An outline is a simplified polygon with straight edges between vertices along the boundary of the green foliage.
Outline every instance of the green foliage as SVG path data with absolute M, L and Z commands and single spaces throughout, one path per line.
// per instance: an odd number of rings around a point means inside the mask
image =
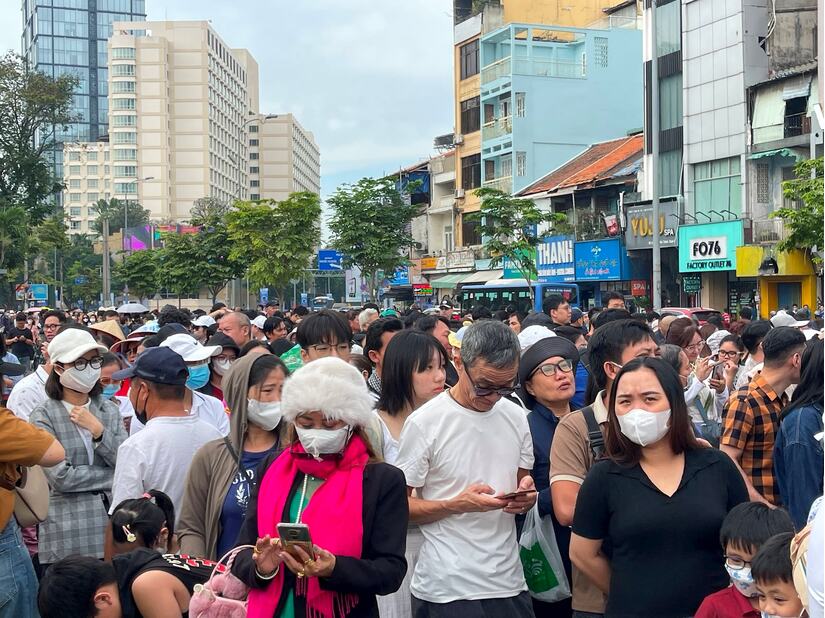
M 80 260 L 72 262 L 68 267 L 65 274 L 64 295 L 64 302 L 70 305 L 76 305 L 78 301 L 82 301 L 87 304 L 92 303 L 99 299 L 99 295 L 102 289 L 102 285 L 99 268 L 86 265 Z M 81 277 L 86 279 L 81 279 L 82 283 L 75 283 Z
M 822 263 L 822 257 L 811 255 L 811 249 L 815 248 L 821 255 L 823 251 L 823 175 L 823 158 L 799 161 L 795 167 L 796 179 L 783 182 L 783 191 L 786 198 L 802 202 L 798 208 L 781 208 L 770 214 L 783 220 L 788 236 L 776 246 L 780 251 L 801 250 L 810 254 L 814 263 Z M 810 177 L 815 171 L 815 177 Z
M 499 190 L 483 188 L 477 190 L 476 194 L 482 199 L 480 210 L 476 212 L 465 214 L 464 217 L 472 221 L 478 221 L 485 248 L 490 253 L 492 266 L 498 266 L 506 257 L 515 270 L 519 271 L 528 282 L 536 280 L 538 275 L 535 259 L 535 249 L 545 234 L 539 235 L 533 232 L 551 223 L 552 229 L 549 233 L 559 233 L 568 222 L 564 214 L 542 212 L 531 200 L 515 198 Z
M 0 268 L 7 268 L 16 266 L 22 263 L 27 250 L 28 240 L 29 240 L 25 210 L 21 207 L 0 208 Z
M 225 215 L 231 249 L 228 258 L 246 266 L 246 272 L 252 286 L 257 288 L 271 286 L 278 290 L 281 298 L 291 279 L 299 279 L 310 264 L 320 239 L 320 217 L 321 211 L 319 195 L 309 192 L 292 193 L 285 201 L 264 200 L 252 202 L 236 202 L 234 208 Z
M 102 223 L 104 218 L 109 218 L 109 233 L 114 234 L 121 231 L 125 224 L 130 228 L 145 226 L 150 222 L 150 212 L 134 200 L 120 200 L 115 197 L 108 200 L 100 199 L 97 203 L 98 216 L 91 224 L 92 229 L 98 234 L 102 234 Z
M 161 270 L 160 251 L 154 250 L 141 250 L 123 256 L 123 260 L 115 265 L 113 271 L 114 276 L 123 284 L 128 286 L 131 292 L 141 298 L 149 298 L 155 294 L 161 286 Z
M 409 204 L 398 190 L 395 177 L 378 178 L 363 178 L 353 185 L 343 185 L 326 201 L 334 211 L 328 225 L 332 234 L 331 245 L 342 253 L 347 267 L 354 265 L 360 269 L 363 276 L 370 281 L 370 294 L 374 299 L 378 271 L 390 273 L 406 262 L 401 252 L 413 247 L 414 241 L 409 231 L 411 221 L 419 212 L 419 206 Z M 414 192 L 420 182 L 412 182 L 406 187 L 406 192 Z

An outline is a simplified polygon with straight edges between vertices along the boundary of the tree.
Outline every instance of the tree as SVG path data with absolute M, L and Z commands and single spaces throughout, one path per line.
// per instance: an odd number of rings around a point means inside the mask
M 69 306 L 77 304 L 79 300 L 87 304 L 92 303 L 99 298 L 102 287 L 99 268 L 95 267 L 90 267 L 79 260 L 72 262 L 66 272 L 66 280 L 64 284 L 64 300 Z
M 806 253 L 818 268 L 822 263 L 823 244 L 823 199 L 824 195 L 823 184 L 823 158 L 799 161 L 795 167 L 796 179 L 783 182 L 783 193 L 786 198 L 802 202 L 797 208 L 781 208 L 773 212 L 770 216 L 782 219 L 788 232 L 787 237 L 776 246 L 781 251 L 800 250 Z
M 549 224 L 553 226 L 564 226 L 567 220 L 565 215 L 541 211 L 532 200 L 515 198 L 499 190 L 483 188 L 475 192 L 482 200 L 480 211 L 463 215 L 466 219 L 479 222 L 480 231 L 485 248 L 491 256 L 491 266 L 497 266 L 506 258 L 514 268 L 520 272 L 527 281 L 529 293 L 532 299 L 533 291 L 530 283 L 538 278 L 538 272 L 536 264 L 536 248 L 545 234 L 539 234 L 539 230 Z
M 161 250 L 141 250 L 125 255 L 122 261 L 114 266 L 114 275 L 123 285 L 128 285 L 129 289 L 141 299 L 148 298 L 154 295 L 159 289 Z
M 197 225 L 199 220 L 201 222 L 208 219 L 217 218 L 223 219 L 232 207 L 228 204 L 218 198 L 210 197 L 196 199 L 190 211 L 191 221 L 193 225 Z
M 101 236 L 104 217 L 109 219 L 109 233 L 114 234 L 122 230 L 125 224 L 130 228 L 140 227 L 148 225 L 150 221 L 150 212 L 134 200 L 120 200 L 112 197 L 109 201 L 102 199 L 97 202 L 98 217 L 92 222 L 92 229 Z
M 229 256 L 240 264 L 246 265 L 248 278 L 255 287 L 274 287 L 278 292 L 279 298 L 283 298 L 290 281 L 301 277 L 305 269 L 309 267 L 316 248 L 320 241 L 320 219 L 321 211 L 319 195 L 309 192 L 292 193 L 285 201 L 264 200 L 252 202 L 236 202 L 235 207 L 226 215 L 226 219 L 231 249 Z
M 395 269 L 405 263 L 404 250 L 408 250 L 415 244 L 410 232 L 411 221 L 419 212 L 419 206 L 411 204 L 397 188 L 395 177 L 377 178 L 363 178 L 353 185 L 343 184 L 327 201 L 334 211 L 328 225 L 332 234 L 331 245 L 343 254 L 345 266 L 357 266 L 361 271 L 363 277 L 369 281 L 371 299 L 375 299 L 378 272 L 393 273 Z M 405 189 L 406 194 L 414 192 L 420 182 L 410 182 Z

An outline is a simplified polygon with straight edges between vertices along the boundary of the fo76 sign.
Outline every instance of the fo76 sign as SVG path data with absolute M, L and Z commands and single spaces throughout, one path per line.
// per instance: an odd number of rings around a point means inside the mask
M 711 237 L 692 239 L 690 246 L 690 260 L 696 260 L 722 259 L 727 258 L 727 237 L 723 236 Z

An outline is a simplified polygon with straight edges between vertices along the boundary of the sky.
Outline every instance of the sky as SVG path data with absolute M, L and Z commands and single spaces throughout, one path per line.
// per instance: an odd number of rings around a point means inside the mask
M 341 183 L 354 182 L 364 176 L 377 176 L 409 165 L 431 156 L 433 137 L 453 131 L 452 48 L 452 26 L 451 3 L 440 0 L 240 0 L 146 0 L 148 20 L 209 20 L 228 46 L 249 49 L 259 64 L 261 113 L 294 113 L 302 126 L 313 132 L 321 153 L 322 196 L 329 196 Z M 20 0 L 0 0 L 0 49 L 20 52 L 21 19 Z

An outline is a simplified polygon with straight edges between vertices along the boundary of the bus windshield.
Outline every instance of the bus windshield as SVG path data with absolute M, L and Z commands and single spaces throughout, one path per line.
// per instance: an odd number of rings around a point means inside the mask
M 535 292 L 535 299 L 531 300 L 526 284 L 508 286 L 504 285 L 482 285 L 465 287 L 462 291 L 461 309 L 467 311 L 477 306 L 484 306 L 493 311 L 513 309 L 526 315 L 530 310 L 541 311 L 543 300 L 552 294 L 560 294 L 572 305 L 578 306 L 578 287 L 573 284 L 536 283 L 532 285 Z

